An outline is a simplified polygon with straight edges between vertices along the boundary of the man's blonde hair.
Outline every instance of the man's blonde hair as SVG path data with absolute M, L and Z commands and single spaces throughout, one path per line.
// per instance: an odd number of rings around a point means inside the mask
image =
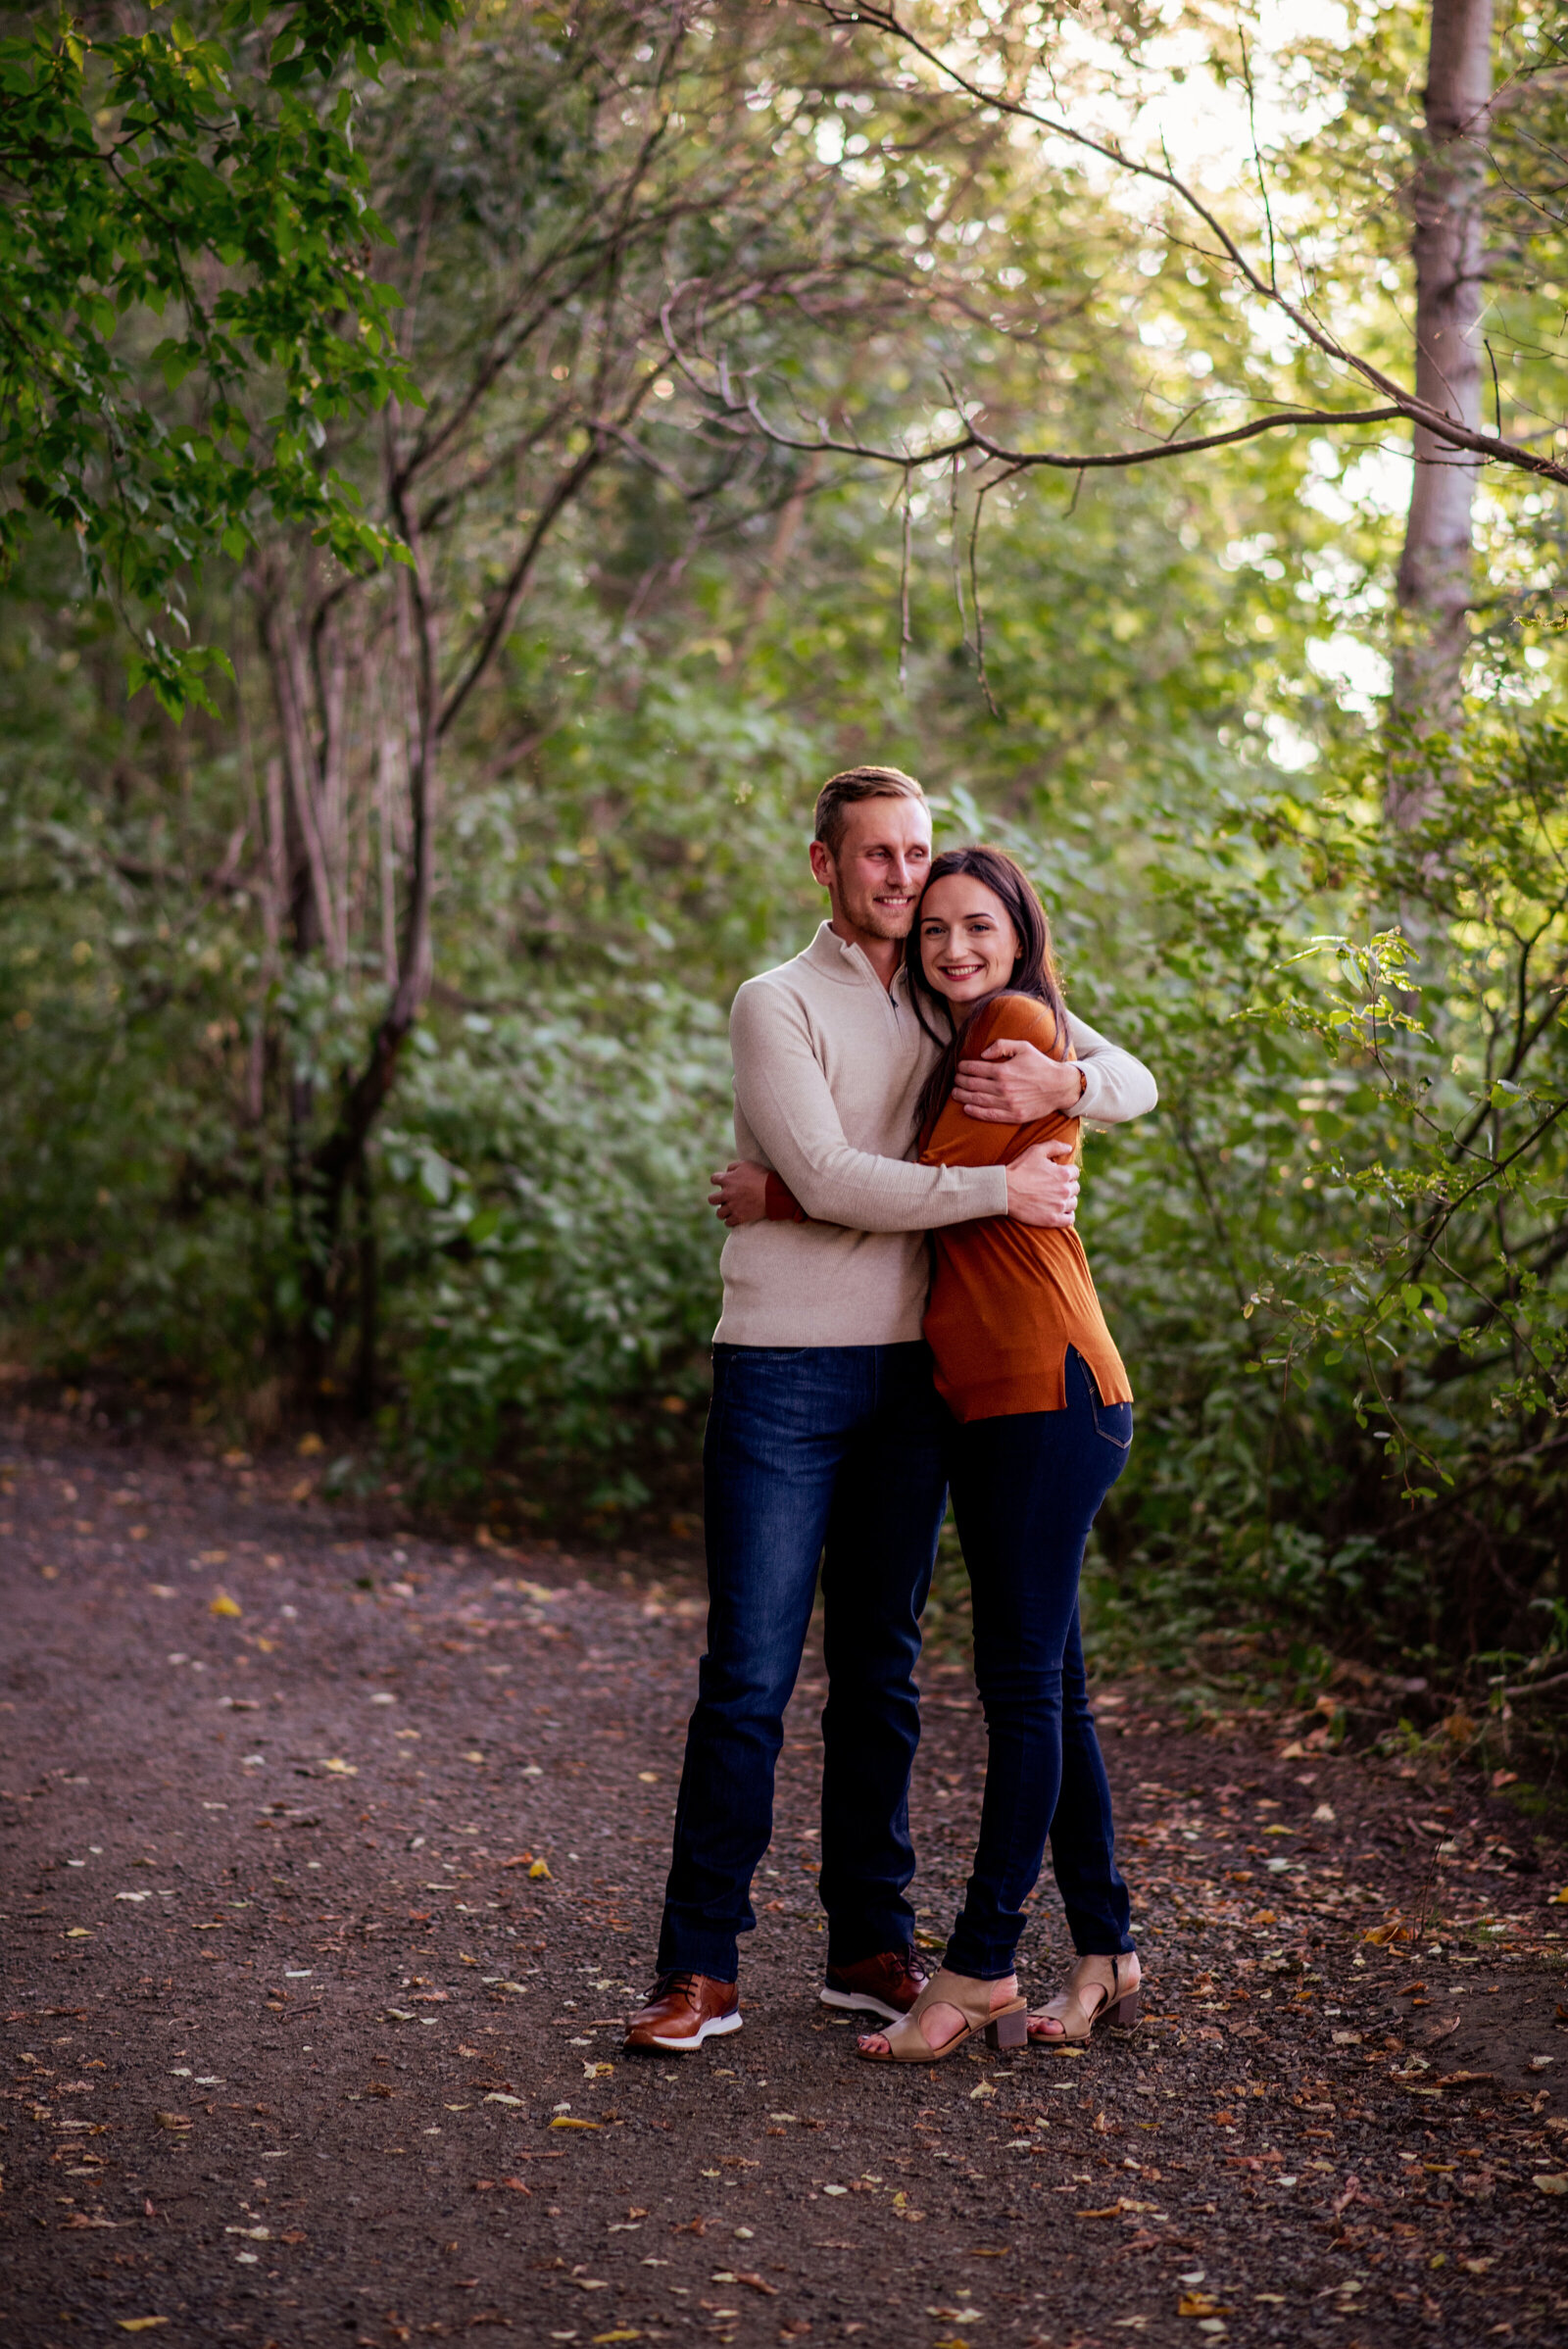
M 905 772 L 889 766 L 862 765 L 836 773 L 823 785 L 815 804 L 813 838 L 824 845 L 831 856 L 837 856 L 846 828 L 848 807 L 855 803 L 875 798 L 912 799 L 924 805 L 927 798 L 919 782 Z

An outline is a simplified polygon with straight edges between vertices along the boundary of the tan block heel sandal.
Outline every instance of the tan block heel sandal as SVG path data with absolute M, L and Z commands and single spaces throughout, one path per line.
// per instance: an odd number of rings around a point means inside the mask
M 1103 2021 L 1127 2028 L 1137 2023 L 1140 2006 L 1141 1970 L 1136 1953 L 1117 1955 L 1089 1955 L 1079 1958 L 1071 1971 L 1065 1991 L 1028 2018 L 1028 2039 L 1037 2046 L 1085 2042 Z
M 941 1971 L 934 1976 L 901 2023 L 878 2034 L 886 2043 L 886 2053 L 858 2048 L 863 2061 L 932 2064 L 945 2059 L 973 2037 L 982 2034 L 988 2047 L 996 2051 L 1022 2048 L 1027 2040 L 1027 2009 L 1021 1994 L 995 2011 L 990 2004 L 995 1983 Z M 939 2045 L 930 2045 L 920 2028 L 920 2017 L 938 2004 L 954 2008 L 963 2018 L 960 2028 Z

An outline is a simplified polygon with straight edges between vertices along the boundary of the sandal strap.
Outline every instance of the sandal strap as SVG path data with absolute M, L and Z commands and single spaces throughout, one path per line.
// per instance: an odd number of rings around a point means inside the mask
M 1056 2021 L 1062 2025 L 1062 2037 L 1072 2042 L 1089 2035 L 1102 2011 L 1126 1994 L 1119 1972 L 1129 1953 L 1107 1953 L 1112 1979 L 1109 1987 L 1090 1970 L 1107 1961 L 1095 1955 L 1078 1958 L 1069 1976 L 1066 1988 L 1030 2017 L 1033 2022 Z M 1070 2023 L 1081 2023 L 1081 2029 L 1068 2029 Z

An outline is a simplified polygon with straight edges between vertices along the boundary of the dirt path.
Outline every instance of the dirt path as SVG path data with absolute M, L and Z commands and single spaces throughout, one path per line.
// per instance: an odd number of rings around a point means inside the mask
M 633 1589 L 614 1569 L 366 1535 L 272 1475 L 97 1448 L 34 1420 L 5 1441 L 4 1944 L 12 2085 L 3 2128 L 6 2343 L 66 2349 L 143 2328 L 173 2344 L 384 2343 L 503 2328 L 529 2342 L 1077 2343 L 1543 2341 L 1564 2335 L 1568 2041 L 1557 1855 L 1536 1874 L 1517 1813 L 1370 1766 L 1177 1729 L 1144 1683 L 1106 1692 L 1102 1715 L 1149 1977 L 1148 2021 L 1078 2055 L 964 2056 L 931 2073 L 871 2074 L 851 2060 L 851 2031 L 813 2001 L 823 1946 L 814 1896 L 817 1678 L 798 1691 L 745 1978 L 747 2028 L 692 2060 L 622 2061 L 618 2021 L 646 1981 L 702 1612 L 695 1594 Z M 932 1670 L 916 1793 L 922 1918 L 935 1935 L 951 1916 L 975 1822 L 983 1737 L 963 1675 Z M 1042 1990 L 1063 1962 L 1059 1909 L 1043 1890 L 1025 1985 Z M 1414 1955 L 1364 1939 L 1392 1911 L 1436 1917 Z

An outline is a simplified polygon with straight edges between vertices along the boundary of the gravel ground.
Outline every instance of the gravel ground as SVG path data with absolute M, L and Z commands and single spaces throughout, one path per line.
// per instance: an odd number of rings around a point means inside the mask
M 1152 1678 L 1103 1691 L 1102 1717 L 1146 1966 L 1146 2021 L 1075 2054 L 963 2055 L 933 2071 L 872 2072 L 853 2060 L 853 2030 L 814 2001 L 823 1945 L 814 1888 L 819 1666 L 808 1663 L 790 1717 L 777 1818 L 743 1973 L 746 2028 L 690 2059 L 624 2061 L 619 2023 L 646 1984 L 703 1609 L 694 1586 L 555 1552 L 461 1548 L 323 1505 L 303 1471 L 138 1452 L 34 1415 L 0 1430 L 0 1533 L 9 1618 L 2 1707 L 6 2032 L 15 2062 L 3 2128 L 6 2343 L 63 2349 L 144 2329 L 173 2343 L 386 2343 L 497 2328 L 538 2343 L 667 2341 L 1090 2344 L 1561 2340 L 1568 2312 L 1563 1861 L 1507 1803 L 1231 1721 L 1190 1731 Z M 964 1674 L 931 1667 L 915 1797 L 921 1924 L 935 1947 L 954 1908 L 976 1819 L 984 1736 Z M 1067 1959 L 1054 1892 L 1041 1890 L 1025 1986 L 1043 1995 Z M 1401 1920 L 1417 1942 L 1366 1937 Z

